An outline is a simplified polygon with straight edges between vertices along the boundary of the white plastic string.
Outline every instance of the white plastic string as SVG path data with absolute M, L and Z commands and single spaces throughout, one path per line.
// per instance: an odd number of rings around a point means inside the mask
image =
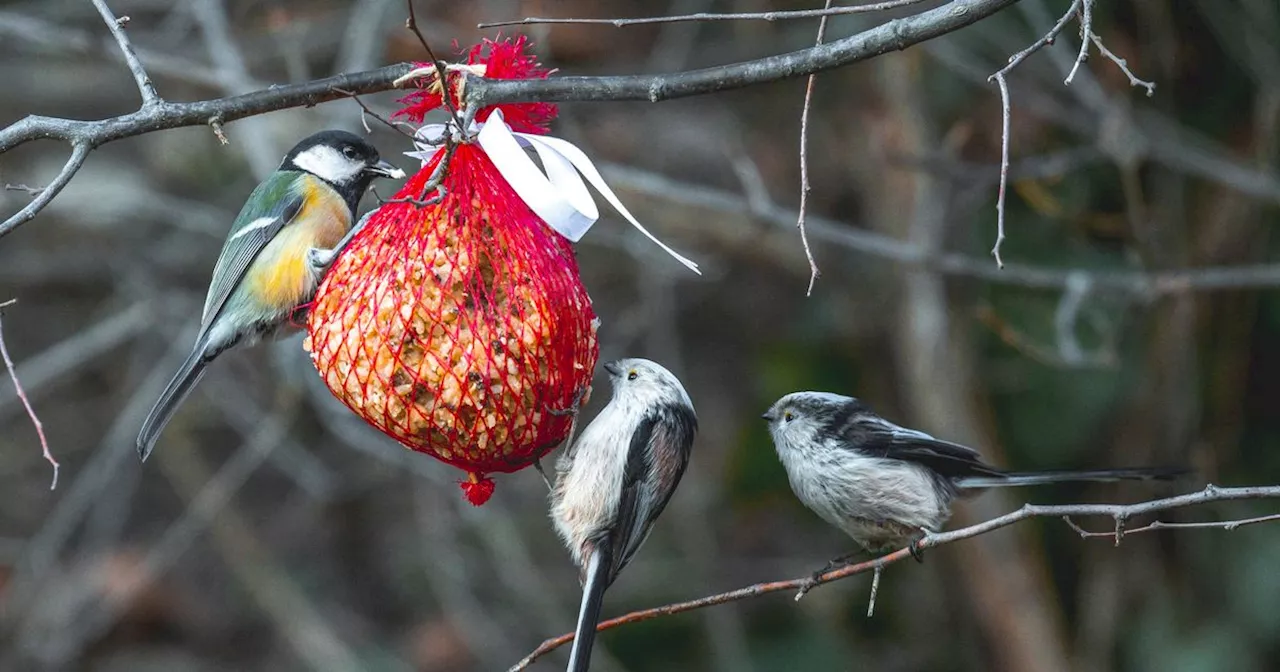
M 599 218 L 599 211 L 582 179 L 583 176 L 633 226 L 683 265 L 700 274 L 697 264 L 673 250 L 652 234 L 633 217 L 607 184 L 588 156 L 574 145 L 562 139 L 534 134 L 514 133 L 503 119 L 500 110 L 495 110 L 485 123 L 476 123 L 473 131 L 478 129 L 477 141 L 519 197 L 554 230 L 573 242 L 578 242 Z M 405 154 L 426 163 L 443 142 L 450 129 L 443 124 L 430 124 L 417 130 L 415 143 L 420 151 Z M 543 165 L 540 169 L 526 151 L 527 146 L 536 151 Z

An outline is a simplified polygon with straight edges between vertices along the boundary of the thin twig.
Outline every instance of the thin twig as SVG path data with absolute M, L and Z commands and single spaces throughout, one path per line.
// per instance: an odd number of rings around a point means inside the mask
M 1082 0 L 1082 5 L 1080 11 L 1080 28 L 1081 44 L 1078 56 L 1064 81 L 1064 85 L 1070 85 L 1074 78 L 1081 64 L 1088 60 L 1088 48 L 1090 41 L 1089 37 L 1092 33 L 1092 11 L 1094 0 Z
M 811 249 L 805 225 L 808 199 L 811 189 L 808 168 L 808 130 L 811 102 L 817 74 L 810 74 L 807 80 L 802 110 L 800 130 L 800 162 L 801 184 L 799 211 L 797 223 L 803 247 L 810 269 L 810 276 L 806 296 L 811 296 L 816 280 L 820 273 Z M 828 19 L 825 14 L 819 22 L 815 46 L 820 46 L 824 39 Z M 830 9 L 832 0 L 826 0 L 825 8 Z
M 24 192 L 33 197 L 38 196 L 44 189 L 44 187 L 32 187 L 25 184 L 11 184 L 7 183 L 3 186 L 5 191 L 19 191 Z
M 226 146 L 230 144 L 227 136 L 224 131 L 222 124 L 222 119 L 221 115 L 217 115 L 210 118 L 208 122 L 217 139 L 222 146 Z
M 396 132 L 412 140 L 414 139 L 414 135 L 403 129 L 400 124 L 393 122 L 371 109 L 356 93 L 347 91 L 341 89 L 337 89 L 338 92 L 346 94 L 360 106 L 362 110 L 362 121 L 368 134 L 372 132 L 364 118 L 365 116 L 369 116 Z
M 0 224 L 0 238 L 20 225 L 34 218 L 38 212 L 48 205 L 67 184 L 83 165 L 91 149 L 90 144 L 83 142 L 74 142 L 70 156 L 56 177 L 45 187 L 27 205 L 12 216 Z
M 1039 39 L 1026 48 L 1010 57 L 1005 66 L 988 77 L 987 82 L 996 81 L 1001 95 L 1002 116 L 1001 155 L 997 204 L 997 236 L 991 251 L 999 269 L 1005 268 L 1001 253 L 1001 247 L 1005 239 L 1005 210 L 1009 161 L 1009 153 L 1011 118 L 1011 109 L 1010 96 L 1005 76 L 1027 58 L 1047 45 L 1051 45 L 1083 3 L 1091 2 L 1093 0 L 1074 0 L 1072 4 L 1049 31 Z
M 867 613 L 867 618 L 873 617 L 878 591 L 883 570 L 883 564 L 876 564 L 874 568 L 871 588 Z
M 1001 96 L 1002 122 L 1000 175 L 996 207 L 997 213 L 997 236 L 991 252 L 999 268 L 1004 269 L 1004 263 L 1001 254 L 1001 247 L 1005 239 L 1005 211 L 1007 184 L 1009 165 L 1009 153 L 1011 118 L 1011 107 L 1009 91 L 1003 72 L 998 72 L 993 76 L 998 84 Z
M 1007 74 L 1024 60 L 1044 47 L 1053 44 L 1068 22 L 1078 10 L 1083 0 L 1073 0 L 1072 4 L 1053 27 L 1041 38 L 1026 48 L 1010 57 L 1008 63 L 996 73 L 988 77 L 988 81 L 994 81 L 997 75 Z
M 1100 37 L 1095 33 L 1090 32 L 1089 38 L 1102 54 L 1116 64 L 1128 78 L 1131 87 L 1136 87 L 1140 86 L 1145 88 L 1147 97 L 1152 97 L 1156 86 L 1154 82 L 1141 79 L 1135 76 L 1129 68 L 1126 59 L 1121 58 L 1109 50 L 1103 43 Z
M 1123 535 L 1162 530 L 1177 529 L 1220 529 L 1228 531 L 1232 531 L 1238 528 L 1267 522 L 1280 521 L 1280 513 L 1262 516 L 1228 521 L 1174 522 L 1156 521 L 1141 527 L 1124 530 Z M 1104 537 L 1115 538 L 1115 531 L 1100 532 L 1088 531 L 1074 521 L 1067 515 L 1063 520 L 1082 538 L 1093 538 Z
M 1094 516 L 1112 517 L 1120 523 L 1132 517 L 1212 502 L 1252 499 L 1280 499 L 1280 486 L 1221 488 L 1211 484 L 1198 492 L 1128 505 L 1098 504 L 1044 506 L 1027 504 L 1017 510 L 977 524 L 951 531 L 927 535 L 914 544 L 918 551 L 978 536 L 1028 519 L 1041 517 Z M 686 612 L 777 592 L 797 590 L 808 584 L 823 584 L 871 571 L 913 557 L 910 549 L 904 548 L 878 558 L 838 568 L 816 577 L 810 576 L 789 580 L 762 583 L 681 603 L 675 603 L 633 612 L 601 622 L 597 627 L 598 631 L 664 616 Z M 526 669 L 540 657 L 572 641 L 575 634 L 567 633 L 547 640 L 507 672 L 516 672 Z M 1230 521 L 1241 524 L 1245 521 Z
M 441 87 L 441 98 L 442 104 L 452 119 L 456 121 L 458 117 L 457 110 L 451 98 L 448 83 L 448 70 L 447 63 L 437 57 L 417 25 L 416 14 L 412 0 L 406 0 L 408 16 L 406 26 L 416 37 L 436 69 L 436 75 Z
M 43 425 L 36 414 L 20 382 L 16 372 L 15 366 L 7 349 L 3 335 L 3 324 L 2 320 L 5 308 L 16 303 L 16 299 L 10 299 L 0 304 L 0 357 L 3 361 L 15 390 L 36 430 L 42 449 L 44 459 L 52 466 L 53 472 L 51 490 L 56 489 L 57 485 L 60 465 L 51 452 L 43 429 Z
M 556 24 L 583 24 L 610 25 L 617 27 L 685 22 L 730 21 L 755 20 L 771 21 L 817 18 L 825 19 L 830 16 L 886 11 L 917 4 L 924 0 L 889 0 L 865 5 L 831 7 L 829 1 L 824 9 L 737 13 L 714 13 L 704 12 L 682 15 L 611 19 L 595 18 L 550 18 L 528 17 L 523 19 L 481 23 L 477 24 L 478 29 L 517 25 Z
M 124 29 L 129 20 L 128 15 L 117 18 L 103 0 L 91 0 L 95 6 L 118 44 L 141 95 L 143 110 L 163 103 L 132 45 Z

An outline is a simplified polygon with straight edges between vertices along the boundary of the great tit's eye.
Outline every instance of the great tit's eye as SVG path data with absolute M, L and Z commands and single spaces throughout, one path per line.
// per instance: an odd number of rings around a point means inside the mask
M 786 411 L 783 415 L 784 422 L 791 422 L 794 418 L 794 414 L 790 411 Z
M 638 376 L 638 372 L 634 369 L 633 369 L 628 372 L 627 379 L 631 381 L 635 380 Z
M 358 154 L 357 151 L 354 147 L 348 145 L 343 148 L 342 152 L 345 157 L 349 159 L 356 159 Z

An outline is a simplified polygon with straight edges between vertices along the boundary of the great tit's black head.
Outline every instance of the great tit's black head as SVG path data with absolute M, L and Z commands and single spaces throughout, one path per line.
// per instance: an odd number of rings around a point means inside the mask
M 286 170 L 290 169 L 308 172 L 331 184 L 343 188 L 355 187 L 362 192 L 375 177 L 403 178 L 405 173 L 391 164 L 381 159 L 377 149 L 361 137 L 345 131 L 329 130 L 314 134 L 299 142 L 285 157 L 280 167 Z

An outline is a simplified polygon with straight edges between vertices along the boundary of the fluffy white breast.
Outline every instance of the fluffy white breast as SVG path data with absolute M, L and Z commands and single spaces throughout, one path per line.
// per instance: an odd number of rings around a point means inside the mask
M 805 453 L 798 451 L 778 451 L 793 490 L 804 504 L 829 523 L 836 526 L 861 542 L 860 526 L 865 522 L 895 521 L 916 528 L 938 530 L 949 516 L 949 502 L 940 497 L 927 470 L 916 464 L 861 455 L 854 451 L 835 449 L 839 452 L 814 451 Z
M 632 435 L 636 428 L 634 422 L 627 422 L 615 403 L 611 403 L 594 419 L 575 442 L 573 459 L 558 476 L 551 515 L 557 531 L 573 554 L 575 562 L 582 565 L 584 545 L 590 538 L 613 522 L 619 505 L 619 497 Z

